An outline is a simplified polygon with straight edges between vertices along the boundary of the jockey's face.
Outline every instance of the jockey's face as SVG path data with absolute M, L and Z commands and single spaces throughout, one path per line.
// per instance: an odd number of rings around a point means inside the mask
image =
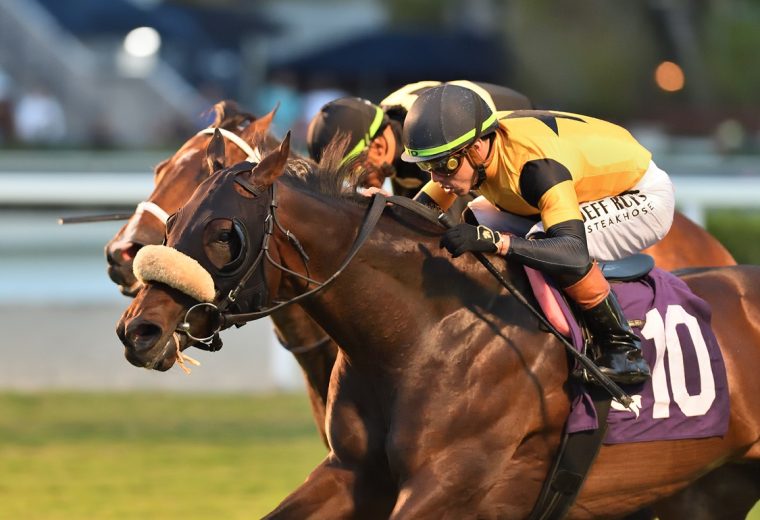
M 439 184 L 448 193 L 454 193 L 459 196 L 466 195 L 474 186 L 477 180 L 477 176 L 473 163 L 473 158 L 482 163 L 488 153 L 488 141 L 480 139 L 467 149 L 457 152 L 438 162 L 441 166 L 430 169 L 431 179 Z M 456 158 L 456 162 L 451 160 Z
M 394 161 L 396 144 L 394 135 L 390 126 L 386 126 L 385 130 L 379 135 L 370 141 L 366 157 L 364 164 L 367 174 L 363 182 L 364 187 L 382 187 L 386 177 L 390 170 L 386 165 L 392 165 Z
M 473 187 L 475 180 L 475 172 L 470 162 L 463 153 L 459 158 L 459 164 L 456 170 L 453 174 L 447 175 L 445 171 L 431 170 L 431 179 L 439 184 L 448 193 L 454 193 L 459 196 L 466 195 Z

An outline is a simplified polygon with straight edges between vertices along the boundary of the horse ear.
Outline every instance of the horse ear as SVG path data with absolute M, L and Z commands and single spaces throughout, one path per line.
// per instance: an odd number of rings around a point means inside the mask
M 268 113 L 249 124 L 241 134 L 241 136 L 246 142 L 250 143 L 254 142 L 256 134 L 264 134 L 268 132 L 274 117 L 280 105 L 279 101 L 272 110 Z
M 253 168 L 250 174 L 250 184 L 257 186 L 269 186 L 284 172 L 290 151 L 290 138 L 291 134 L 289 130 L 278 148 L 269 153 L 262 159 L 260 163 Z
M 218 128 L 216 128 L 206 150 L 206 161 L 209 169 L 209 173 L 213 173 L 217 171 L 225 168 L 225 146 L 224 139 Z

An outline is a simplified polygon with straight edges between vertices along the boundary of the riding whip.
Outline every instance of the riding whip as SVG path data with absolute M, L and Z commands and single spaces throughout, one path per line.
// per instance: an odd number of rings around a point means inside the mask
M 506 279 L 496 267 L 480 252 L 470 251 L 503 286 L 521 303 L 528 308 L 533 315 L 553 334 L 562 342 L 566 349 L 591 375 L 597 383 L 617 401 L 628 409 L 633 402 L 632 398 L 619 386 L 600 370 L 598 366 L 586 356 L 576 350 L 570 343 L 524 296 L 510 281 Z M 438 217 L 439 222 L 448 229 L 456 225 L 446 213 L 441 213 Z

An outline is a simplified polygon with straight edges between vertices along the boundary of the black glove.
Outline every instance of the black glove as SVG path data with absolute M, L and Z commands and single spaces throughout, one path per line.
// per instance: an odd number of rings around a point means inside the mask
M 446 231 L 440 241 L 440 247 L 444 247 L 451 253 L 453 257 L 457 257 L 468 251 L 473 251 L 494 253 L 498 250 L 497 245 L 501 238 L 499 233 L 493 231 L 487 227 L 482 225 L 475 226 L 465 223 L 461 223 L 451 228 Z

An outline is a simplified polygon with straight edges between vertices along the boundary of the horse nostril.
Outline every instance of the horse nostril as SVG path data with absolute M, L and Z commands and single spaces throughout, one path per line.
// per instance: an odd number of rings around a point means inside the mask
M 127 262 L 132 262 L 134 259 L 138 251 L 142 248 L 142 244 L 136 244 L 132 243 L 128 248 L 122 249 L 121 254 L 121 260 L 126 263 Z
M 106 249 L 106 256 L 109 265 L 115 266 L 128 264 L 132 262 L 137 253 L 143 245 L 130 242 L 128 242 Z
M 161 337 L 163 332 L 161 327 L 153 323 L 140 320 L 135 320 L 127 326 L 125 333 L 125 339 L 129 346 L 139 350 L 148 349 L 154 345 Z

